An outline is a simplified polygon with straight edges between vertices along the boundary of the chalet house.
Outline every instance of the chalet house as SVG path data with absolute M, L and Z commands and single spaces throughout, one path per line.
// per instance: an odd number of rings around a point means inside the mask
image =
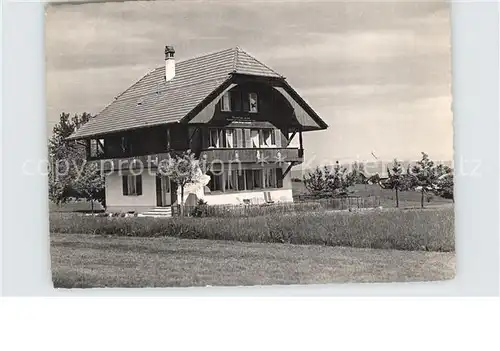
M 238 47 L 204 55 L 175 63 L 173 46 L 165 46 L 165 64 L 150 72 L 119 95 L 94 118 L 77 130 L 69 139 L 86 142 L 88 160 L 99 161 L 105 174 L 106 211 L 147 213 L 177 204 L 180 198 L 176 184 L 156 171 L 158 164 L 172 153 L 190 150 L 209 167 L 203 182 L 192 187 L 190 191 L 210 204 L 239 204 L 293 201 L 290 174 L 291 167 L 303 162 L 304 152 L 302 138 L 303 132 L 327 129 L 327 125 L 288 83 L 284 77 Z M 137 172 L 135 165 L 140 164 L 141 172 Z

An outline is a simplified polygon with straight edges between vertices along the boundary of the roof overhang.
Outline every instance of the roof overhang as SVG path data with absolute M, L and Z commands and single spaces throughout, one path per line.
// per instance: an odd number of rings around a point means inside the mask
M 283 95 L 293 108 L 295 112 L 296 117 L 299 122 L 301 126 L 301 130 L 304 131 L 323 130 L 328 128 L 328 126 L 310 106 L 285 80 L 281 86 L 275 86 L 274 89 L 278 91 L 282 95 Z

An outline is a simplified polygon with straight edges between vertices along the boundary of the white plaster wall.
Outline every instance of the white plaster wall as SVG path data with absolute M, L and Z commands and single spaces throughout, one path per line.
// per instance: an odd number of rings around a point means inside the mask
M 278 189 L 270 189 L 256 190 L 244 192 L 218 193 L 208 193 L 203 196 L 203 199 L 210 205 L 229 205 L 243 204 L 243 199 L 249 199 L 252 204 L 261 204 L 265 202 L 264 192 L 270 192 L 272 201 L 277 202 L 293 202 L 293 198 L 291 178 L 291 174 L 289 172 L 283 180 L 283 187 Z M 283 167 L 284 172 L 287 167 Z
M 156 206 L 156 180 L 155 176 L 147 172 L 143 172 L 142 177 L 142 195 L 136 195 L 138 196 L 131 195 L 123 196 L 122 180 L 122 176 L 117 173 L 106 175 L 105 182 L 106 207 L 108 212 L 144 211 L 146 209 L 151 208 Z
M 252 204 L 261 204 L 265 203 L 264 192 L 269 191 L 271 195 L 271 199 L 275 202 L 293 202 L 292 189 L 276 189 L 274 190 L 264 190 L 258 191 L 240 192 L 228 193 L 212 194 L 208 194 L 204 196 L 204 200 L 210 205 L 239 205 L 244 203 L 243 200 L 248 198 Z

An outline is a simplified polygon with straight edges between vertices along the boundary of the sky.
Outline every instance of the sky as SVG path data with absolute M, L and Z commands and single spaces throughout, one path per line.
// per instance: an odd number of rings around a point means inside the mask
M 78 113 L 85 112 L 98 113 L 119 94 L 151 70 L 164 64 L 164 45 L 174 45 L 177 61 L 231 47 L 238 46 L 286 77 L 288 81 L 330 127 L 326 130 L 304 133 L 305 166 L 354 161 L 374 161 L 373 153 L 379 160 L 417 160 L 423 151 L 436 160 L 448 161 L 453 158 L 453 123 L 451 107 L 451 65 L 449 5 L 440 1 L 366 2 L 352 1 L 340 2 L 310 1 L 259 1 L 247 0 L 219 1 L 138 1 L 51 5 L 46 9 L 46 78 L 48 134 L 57 121 L 61 112 Z

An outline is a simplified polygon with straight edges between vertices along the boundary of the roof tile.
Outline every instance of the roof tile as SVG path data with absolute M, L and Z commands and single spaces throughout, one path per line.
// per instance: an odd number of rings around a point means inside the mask
M 94 118 L 77 130 L 70 138 L 81 138 L 124 130 L 175 122 L 179 121 L 198 105 L 212 92 L 222 84 L 234 73 L 272 77 L 283 77 L 241 49 L 237 47 L 182 61 L 176 63 L 176 76 L 166 83 L 164 79 L 165 70 L 164 66 L 154 69 L 118 96 Z

